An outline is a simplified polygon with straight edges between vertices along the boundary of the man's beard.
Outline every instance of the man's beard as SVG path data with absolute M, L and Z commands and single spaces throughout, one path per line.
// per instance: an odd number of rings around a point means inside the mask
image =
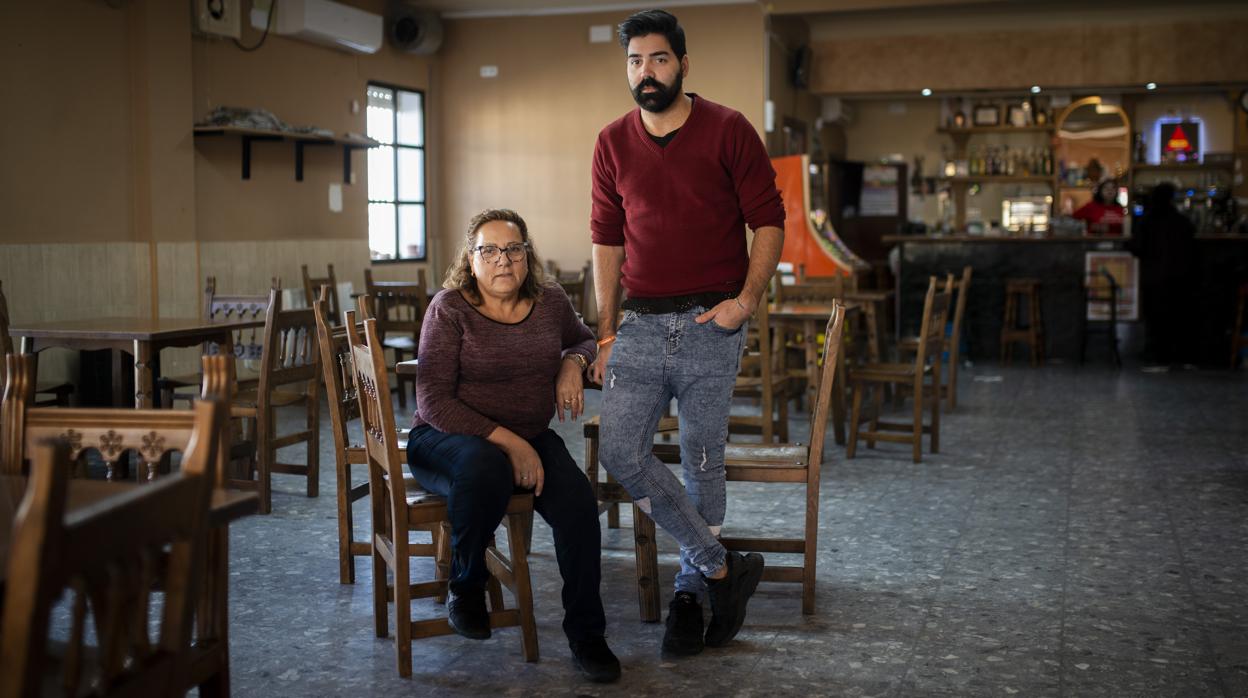
M 635 101 L 641 108 L 653 113 L 661 113 L 669 107 L 681 93 L 683 84 L 683 76 L 679 72 L 670 88 L 653 78 L 646 78 L 630 91 Z M 655 92 L 645 93 L 641 91 L 647 87 L 655 87 Z

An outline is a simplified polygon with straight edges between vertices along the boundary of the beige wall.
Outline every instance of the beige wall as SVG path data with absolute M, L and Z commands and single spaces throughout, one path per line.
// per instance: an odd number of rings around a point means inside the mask
M 806 153 L 814 153 L 816 136 L 816 120 L 821 111 L 820 99 L 806 88 L 794 86 L 792 68 L 798 50 L 810 44 L 809 30 L 806 21 L 797 17 L 783 17 L 773 16 L 768 18 L 768 79 L 767 84 L 768 98 L 773 102 L 775 111 L 775 129 L 766 135 L 767 150 L 774 155 L 785 154 L 785 118 L 793 119 L 804 126 L 806 134 Z
M 442 192 L 436 203 L 442 214 L 443 254 L 438 257 L 438 272 L 444 267 L 470 217 L 485 207 L 512 207 L 524 216 L 535 236 L 540 253 L 565 268 L 579 269 L 589 257 L 590 165 L 595 138 L 601 127 L 635 107 L 626 87 L 624 52 L 616 42 L 589 44 L 589 26 L 599 24 L 617 25 L 628 13 L 620 12 L 523 18 L 468 19 L 447 21 L 445 42 L 438 56 L 433 100 L 441 116 L 437 139 L 440 151 Z M 712 7 L 683 7 L 673 10 L 686 30 L 690 69 L 684 88 L 741 111 L 761 133 L 763 125 L 764 79 L 764 20 L 761 10 L 753 4 Z M 499 77 L 483 80 L 478 72 L 482 65 L 499 65 Z
M 812 28 L 815 54 L 812 89 L 821 94 L 914 93 L 926 86 L 938 92 L 1028 87 L 1033 84 L 1062 88 L 1138 85 L 1151 81 L 1167 85 L 1248 81 L 1248 44 L 1241 40 L 1248 28 L 1248 6 L 1219 3 L 1189 6 L 1179 3 L 1141 13 L 1080 11 L 1045 12 L 1042 5 L 1020 5 L 991 13 L 972 8 L 895 16 L 877 12 L 817 21 Z

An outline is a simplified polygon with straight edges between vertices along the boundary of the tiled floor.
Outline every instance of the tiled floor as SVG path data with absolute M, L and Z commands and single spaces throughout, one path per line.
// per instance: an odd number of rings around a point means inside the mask
M 847 462 L 843 449 L 829 443 L 823 475 L 817 614 L 804 618 L 795 586 L 763 584 L 737 642 L 686 661 L 662 661 L 657 653 L 663 625 L 638 622 L 630 529 L 604 530 L 603 593 L 609 620 L 609 638 L 625 669 L 620 684 L 604 687 L 579 680 L 560 629 L 559 581 L 548 530 L 539 521 L 531 556 L 542 658 L 536 665 L 521 661 L 518 631 L 506 628 L 484 643 L 454 636 L 414 642 L 414 677 L 398 678 L 392 640 L 373 637 L 368 560 L 357 563 L 360 579 L 353 587 L 337 583 L 332 455 L 324 448 L 321 498 L 306 500 L 299 480 L 278 475 L 273 516 L 247 518 L 233 528 L 231 622 L 234 691 L 239 696 L 487 695 L 1166 696 L 1247 696 L 1248 683 L 1248 374 L 1195 371 L 1157 374 L 1055 365 L 1039 369 L 982 367 L 964 372 L 959 408 L 942 419 L 942 452 L 913 465 L 906 446 L 884 444 Z M 727 533 L 737 530 L 798 530 L 801 493 L 788 486 L 730 485 Z M 675 568 L 674 541 L 659 533 L 665 604 Z M 575 456 L 583 452 L 578 424 L 559 427 Z M 416 614 L 444 613 L 431 602 L 419 602 Z M 362 530 L 367 508 L 356 507 Z

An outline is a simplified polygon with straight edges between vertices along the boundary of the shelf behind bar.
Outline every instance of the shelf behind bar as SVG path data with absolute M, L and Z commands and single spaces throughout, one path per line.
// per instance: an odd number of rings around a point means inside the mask
M 1053 185 L 1053 176 L 1030 176 L 987 175 L 977 176 L 969 175 L 944 178 L 940 178 L 941 181 L 957 184 L 982 183 L 1039 183 Z

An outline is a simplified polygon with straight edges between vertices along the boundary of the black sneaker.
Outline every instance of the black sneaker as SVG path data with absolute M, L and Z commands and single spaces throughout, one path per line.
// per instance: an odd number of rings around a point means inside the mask
M 662 655 L 673 656 L 681 657 L 697 655 L 704 649 L 702 608 L 695 595 L 688 592 L 677 592 L 674 599 L 669 603 L 669 614 L 666 621 L 666 631 L 662 644 Z
M 730 551 L 726 556 L 727 576 L 719 580 L 707 579 L 712 616 L 706 631 L 705 644 L 712 647 L 724 646 L 737 635 L 745 619 L 747 603 L 761 579 L 765 560 L 757 553 L 742 554 Z
M 489 616 L 485 605 L 485 590 L 473 591 L 462 593 L 451 592 L 448 602 L 449 618 L 449 623 L 456 633 L 467 638 L 481 640 L 491 638 Z
M 569 640 L 569 644 L 573 657 L 574 664 L 590 681 L 598 683 L 609 683 L 617 681 L 622 673 L 619 661 L 610 649 L 602 636 L 588 640 L 582 641 Z

